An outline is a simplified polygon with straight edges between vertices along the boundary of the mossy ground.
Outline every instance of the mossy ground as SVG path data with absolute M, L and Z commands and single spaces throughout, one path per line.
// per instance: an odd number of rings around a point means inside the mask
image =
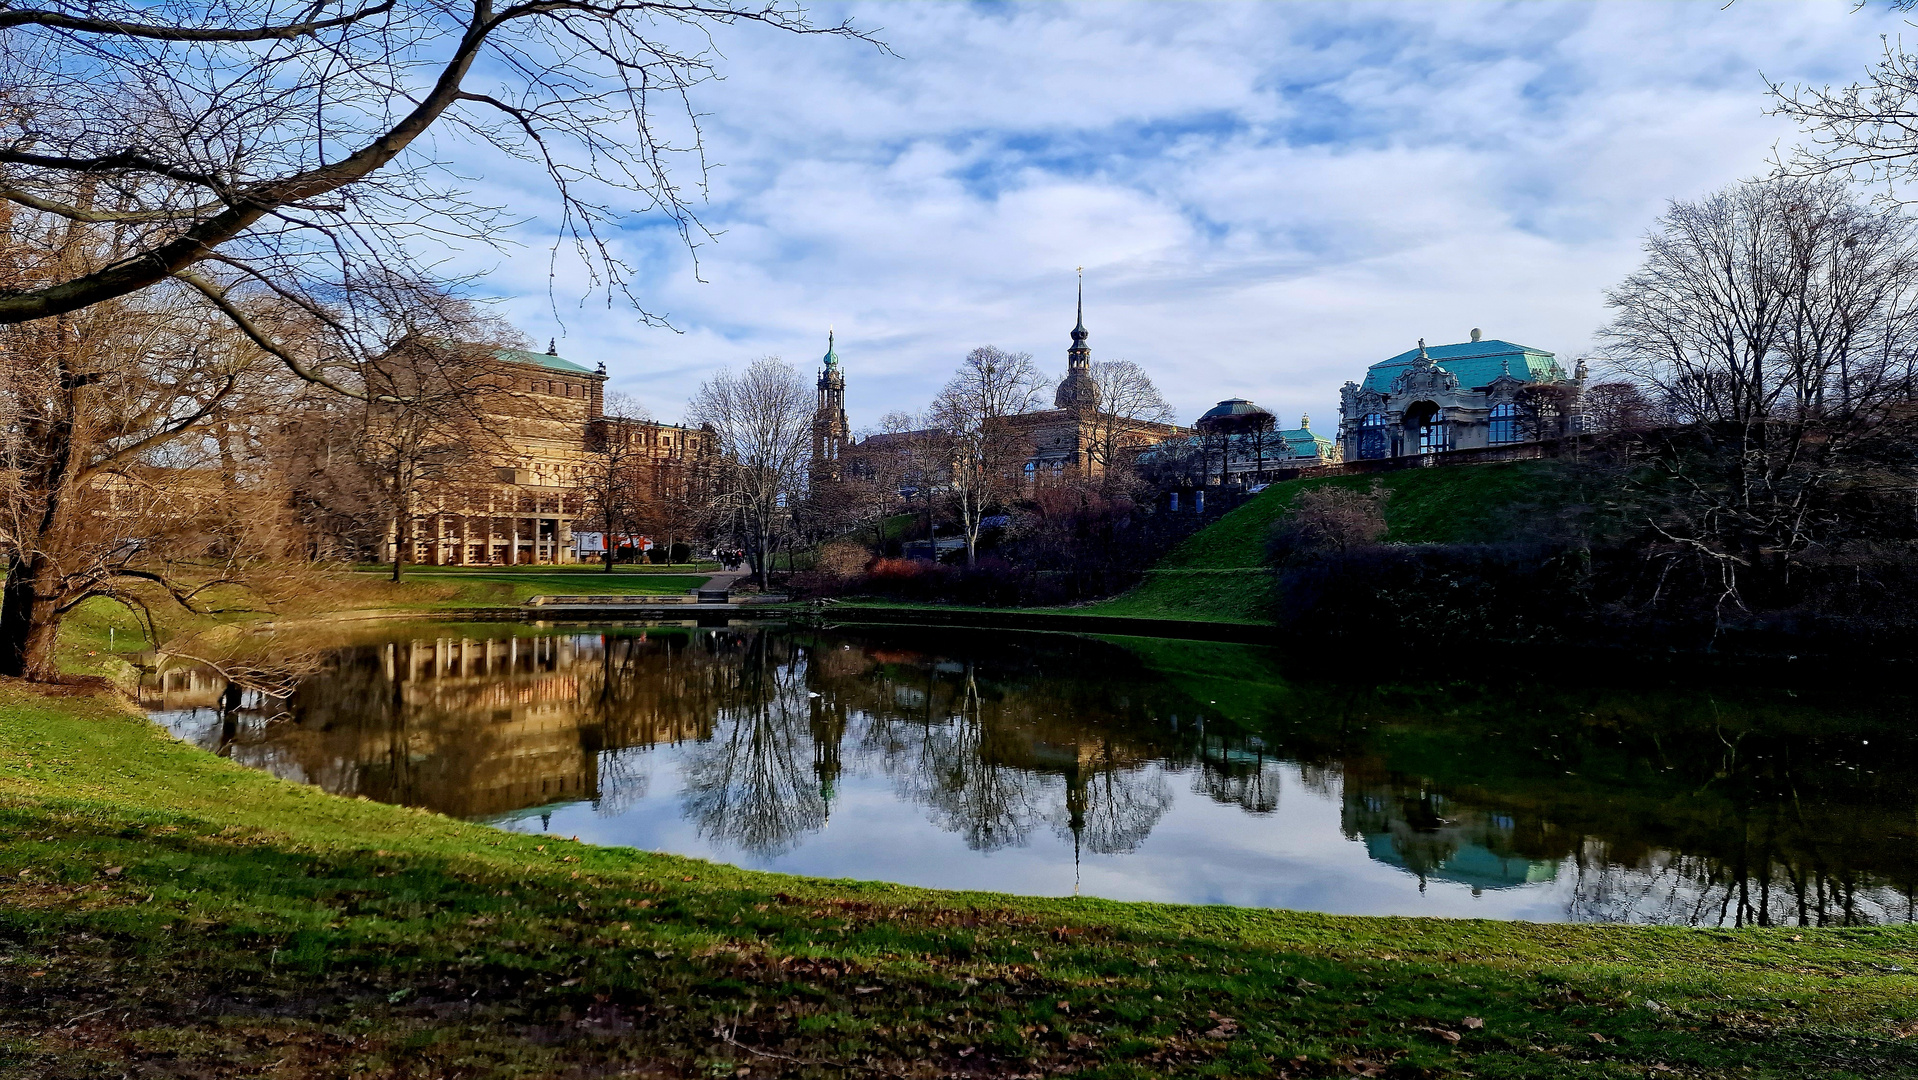
M 1918 932 L 1903 927 L 1832 930 L 1697 930 L 1368 918 L 935 891 L 754 873 L 685 859 L 518 835 L 288 784 L 172 741 L 107 698 L 49 695 L 0 683 L 0 1074 L 11 1077 L 842 1076 L 1085 1076 L 1876 1077 L 1918 1075 Z M 1171 645 L 1156 661 L 1177 668 L 1190 661 Z

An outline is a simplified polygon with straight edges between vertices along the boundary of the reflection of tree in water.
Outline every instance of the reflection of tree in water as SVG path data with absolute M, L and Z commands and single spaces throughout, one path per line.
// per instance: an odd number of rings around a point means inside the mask
M 599 795 L 592 803 L 597 816 L 612 818 L 623 815 L 643 802 L 649 793 L 651 784 L 650 755 L 652 747 L 627 747 L 602 750 L 598 758 Z
M 1427 877 L 1496 888 L 1557 878 L 1566 891 L 1567 915 L 1575 920 L 1712 925 L 1848 925 L 1912 919 L 1918 874 L 1912 778 L 1918 750 L 1900 702 L 1874 698 L 1849 703 L 1795 701 L 1796 696 L 1662 690 L 1654 695 L 1603 689 L 1495 694 L 1481 704 L 1462 692 L 1420 700 L 1415 708 L 1375 712 L 1371 731 L 1345 723 L 1349 738 L 1325 768 L 1341 773 L 1346 834 L 1367 845 L 1373 857 Z
M 1773 694 L 1468 683 L 1457 679 L 1401 687 L 1288 681 L 1269 707 L 1234 707 L 1257 723 L 1227 721 L 1219 672 L 1246 659 L 1232 648 L 1187 646 L 1181 662 L 1207 680 L 1190 685 L 1140 664 L 1140 652 L 1092 640 L 892 629 L 871 636 L 758 628 L 420 639 L 342 651 L 280 706 L 222 681 L 175 672 L 147 691 L 163 709 L 199 710 L 195 735 L 211 750 L 337 791 L 481 818 L 594 797 L 601 813 L 618 814 L 649 795 L 646 746 L 686 747 L 686 811 L 710 840 L 763 855 L 786 851 L 823 825 L 846 776 L 878 776 L 977 851 L 1024 844 L 1046 822 L 1092 852 L 1134 851 L 1170 810 L 1166 773 L 1186 771 L 1193 792 L 1256 815 L 1276 812 L 1282 775 L 1297 767 L 1301 791 L 1341 800 L 1347 835 L 1373 858 L 1427 879 L 1495 889 L 1557 881 L 1573 918 L 1718 924 L 1837 924 L 1910 919 L 1918 876 L 1918 738 L 1889 694 L 1835 706 Z
M 803 661 L 773 656 L 773 635 L 750 633 L 728 697 L 721 704 L 710 739 L 694 744 L 684 767 L 685 810 L 705 839 L 769 858 L 789 850 L 807 833 L 824 827 L 828 803 L 812 770 L 813 750 Z
M 1221 742 L 1216 746 L 1203 742 L 1198 750 L 1199 765 L 1192 782 L 1194 792 L 1223 804 L 1234 805 L 1249 813 L 1261 815 L 1273 813 L 1279 806 L 1283 762 L 1265 756 L 1263 741 L 1254 738 L 1246 740 L 1250 749 L 1233 750 Z
M 1056 830 L 1073 844 L 1075 852 L 1082 850 L 1097 854 L 1122 854 L 1132 852 L 1141 844 L 1173 804 L 1173 794 L 1159 771 L 1140 768 L 1098 769 L 1068 777 L 1066 800 L 1052 818 Z

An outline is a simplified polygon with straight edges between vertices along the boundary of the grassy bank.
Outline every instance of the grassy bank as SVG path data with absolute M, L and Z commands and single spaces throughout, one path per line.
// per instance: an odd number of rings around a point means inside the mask
M 688 860 L 516 835 L 286 784 L 168 740 L 105 699 L 45 696 L 0 683 L 0 1073 L 9 1076 L 808 1076 L 885 1075 L 1703 1077 L 1916 1076 L 1918 934 L 1909 929 L 1705 931 L 1385 919 L 953 893 L 752 873 Z M 1193 660 L 1170 645 L 1157 662 L 1181 668 Z
M 1303 489 L 1328 485 L 1364 491 L 1377 483 L 1387 494 L 1387 541 L 1405 543 L 1465 542 L 1496 539 L 1511 510 L 1549 496 L 1549 462 L 1519 462 L 1478 466 L 1407 470 L 1379 475 L 1297 480 L 1276 484 L 1181 543 L 1155 566 L 1139 586 L 1120 596 L 1079 609 L 1091 614 L 1233 622 L 1268 622 L 1272 582 L 1264 564 L 1265 543 L 1272 526 Z
M 131 675 L 126 660 L 160 644 L 188 647 L 193 636 L 219 632 L 223 628 L 277 620 L 332 619 L 360 612 L 417 612 L 422 616 L 480 608 L 515 607 L 540 594 L 648 596 L 683 593 L 708 581 L 712 567 L 703 568 L 617 567 L 610 575 L 595 567 L 451 568 L 409 568 L 402 583 L 386 581 L 383 570 L 302 570 L 297 580 L 275 582 L 274 596 L 235 587 L 219 589 L 202 598 L 203 606 L 218 609 L 218 614 L 195 615 L 155 594 L 149 607 L 157 625 L 159 642 L 129 608 L 100 598 L 84 603 L 63 619 L 58 649 L 61 668 L 68 673 L 124 681 Z

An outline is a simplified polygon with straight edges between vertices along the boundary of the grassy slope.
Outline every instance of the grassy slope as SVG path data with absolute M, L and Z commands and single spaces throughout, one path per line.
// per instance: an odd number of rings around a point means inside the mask
M 1918 933 L 1910 929 L 1712 931 L 1387 919 L 951 893 L 760 874 L 665 856 L 514 835 L 282 783 L 174 742 L 100 698 L 46 698 L 0 683 L 0 1074 L 21 1077 L 121 1076 L 891 1075 L 1294 1076 L 1786 1077 L 1918 1075 L 1910 969 L 1918 965 Z
M 1378 482 L 1389 494 L 1386 513 L 1390 540 L 1409 543 L 1483 540 L 1495 537 L 1504 510 L 1537 498 L 1550 463 L 1527 462 L 1437 469 L 1417 469 L 1375 476 L 1352 476 L 1278 483 L 1183 542 L 1153 569 L 1142 584 L 1123 595 L 1078 609 L 1090 614 L 1235 622 L 1263 622 L 1270 603 L 1270 576 L 1263 568 L 1265 540 L 1273 523 L 1288 509 L 1299 491 L 1312 486 L 1331 485 L 1363 490 Z

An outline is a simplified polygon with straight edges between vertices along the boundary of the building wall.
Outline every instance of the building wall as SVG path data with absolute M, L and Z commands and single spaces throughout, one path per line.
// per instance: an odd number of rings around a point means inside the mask
M 709 432 L 651 421 L 603 417 L 605 374 L 506 358 L 487 371 L 485 391 L 475 396 L 476 460 L 445 481 L 430 485 L 419 502 L 411 537 L 388 536 L 380 557 L 390 561 L 396 541 L 405 560 L 431 565 L 561 564 L 579 562 L 572 532 L 585 507 L 579 485 L 595 438 L 617 437 L 640 446 L 658 467 L 656 480 L 684 485 L 703 475 L 713 453 L 713 436 Z

